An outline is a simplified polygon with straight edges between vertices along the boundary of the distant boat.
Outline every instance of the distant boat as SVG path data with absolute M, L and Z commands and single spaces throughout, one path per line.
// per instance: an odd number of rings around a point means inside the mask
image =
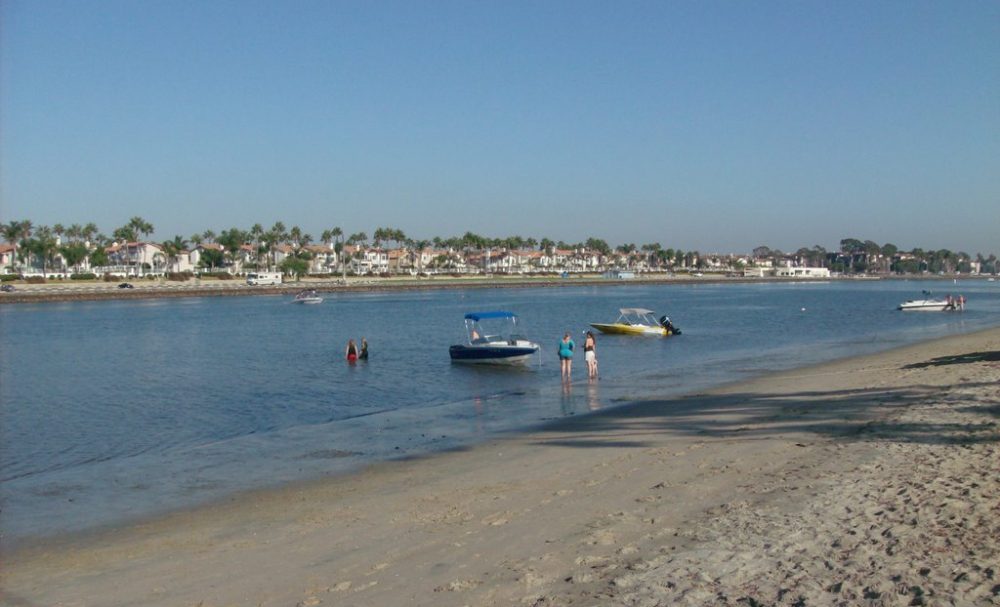
M 957 309 L 955 302 L 942 299 L 924 299 L 922 300 L 909 300 L 900 304 L 897 309 L 901 311 L 952 311 Z
M 613 323 L 590 323 L 592 327 L 606 334 L 639 335 L 669 336 L 682 333 L 670 321 L 668 317 L 664 316 L 657 320 L 654 311 L 642 308 L 621 308 L 619 318 Z
M 448 351 L 452 362 L 459 363 L 492 364 L 524 364 L 540 350 L 539 345 L 516 334 L 518 320 L 515 314 L 504 311 L 466 313 L 465 320 L 468 341 L 464 344 L 452 345 Z
M 296 295 L 292 303 L 301 304 L 319 304 L 325 300 L 318 295 L 315 290 L 304 290 Z
M 960 295 L 956 297 L 949 295 L 945 298 L 934 298 L 932 292 L 928 290 L 921 291 L 925 299 L 913 300 L 908 300 L 900 304 L 896 309 L 900 311 L 964 311 L 965 297 Z

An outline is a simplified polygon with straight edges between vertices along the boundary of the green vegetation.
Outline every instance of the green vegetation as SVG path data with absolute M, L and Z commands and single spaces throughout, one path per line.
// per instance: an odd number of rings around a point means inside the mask
M 1000 269 L 996 255 L 947 250 L 901 249 L 894 244 L 851 238 L 841 239 L 839 249 L 831 252 L 818 245 L 787 253 L 765 246 L 756 247 L 751 254 L 710 255 L 668 247 L 656 242 L 642 244 L 626 243 L 615 246 L 596 236 L 576 243 L 515 235 L 494 239 L 471 232 L 456 237 L 413 240 L 397 227 L 377 227 L 370 238 L 366 231 L 346 235 L 340 226 L 322 230 L 319 247 L 313 246 L 313 236 L 295 225 L 288 229 L 280 220 L 267 230 L 259 223 L 246 230 L 234 227 L 219 232 L 209 229 L 186 238 L 179 236 L 155 244 L 158 248 L 140 263 L 135 257 L 136 242 L 153 233 L 153 225 L 138 215 L 111 232 L 111 238 L 101 233 L 95 224 L 36 226 L 29 220 L 13 221 L 0 225 L 0 234 L 11 247 L 10 261 L 0 270 L 12 275 L 29 273 L 44 275 L 79 275 L 90 268 L 130 270 L 138 274 L 166 275 L 189 249 L 198 248 L 198 269 L 207 277 L 238 266 L 242 272 L 279 269 L 289 275 L 300 277 L 310 273 L 310 260 L 328 250 L 337 255 L 327 268 L 347 276 L 352 260 L 364 260 L 366 247 L 386 247 L 400 251 L 392 256 L 389 273 L 415 272 L 462 273 L 463 267 L 485 268 L 486 264 L 468 261 L 505 251 L 535 251 L 558 257 L 598 258 L 602 267 L 684 272 L 697 270 L 742 271 L 747 268 L 789 265 L 827 268 L 836 274 L 942 274 L 969 273 L 996 274 Z M 552 265 L 533 263 L 520 267 L 518 274 L 556 272 Z M 353 247 L 350 257 L 342 254 L 347 246 Z

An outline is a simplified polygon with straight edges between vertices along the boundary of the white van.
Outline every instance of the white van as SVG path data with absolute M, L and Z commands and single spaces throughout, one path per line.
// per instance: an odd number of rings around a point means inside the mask
M 252 286 L 259 285 L 280 285 L 283 281 L 281 272 L 260 272 L 258 273 L 249 273 L 247 276 L 247 284 Z

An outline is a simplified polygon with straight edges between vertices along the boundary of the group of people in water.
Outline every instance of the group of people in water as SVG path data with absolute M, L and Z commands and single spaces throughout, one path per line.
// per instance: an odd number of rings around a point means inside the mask
M 963 311 L 965 306 L 966 300 L 964 295 L 953 296 L 949 293 L 946 298 L 946 309 L 951 310 L 959 311 Z
M 576 345 L 568 331 L 559 343 L 558 350 L 558 354 L 560 361 L 562 381 L 568 381 L 571 377 L 573 354 Z M 592 379 L 596 379 L 598 375 L 598 365 L 596 355 L 596 340 L 591 330 L 585 333 L 584 348 L 584 355 L 588 370 L 588 378 Z
M 359 360 L 367 360 L 369 356 L 368 343 L 365 337 L 361 337 L 360 349 L 354 339 L 349 339 L 345 353 L 345 358 L 349 363 L 353 363 Z
M 567 382 L 571 377 L 572 363 L 575 344 L 569 332 L 566 332 L 558 347 L 558 354 L 560 361 L 562 379 Z M 595 380 L 598 376 L 598 365 L 596 355 L 596 340 L 592 331 L 587 330 L 585 334 L 584 345 L 584 356 L 588 371 L 588 378 Z M 350 364 L 362 360 L 368 360 L 369 356 L 368 342 L 364 336 L 360 341 L 360 348 L 353 338 L 349 339 L 345 351 L 345 358 Z

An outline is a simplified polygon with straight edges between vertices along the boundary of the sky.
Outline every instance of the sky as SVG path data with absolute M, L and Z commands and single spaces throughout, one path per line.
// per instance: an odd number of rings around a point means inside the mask
M 647 243 L 702 252 L 745 252 L 762 245 L 786 251 L 817 245 L 834 250 L 845 237 L 917 248 L 1000 254 L 1000 3 L 993 1 L 622 1 L 390 1 L 4 0 L 0 5 L 0 221 L 30 219 L 36 226 L 95 222 L 107 235 L 136 215 L 154 224 L 156 240 L 280 221 L 314 235 L 338 225 L 347 234 L 392 226 L 414 239 L 459 236 L 469 231 L 488 237 L 519 236 L 578 242 L 594 236 L 612 244 Z

